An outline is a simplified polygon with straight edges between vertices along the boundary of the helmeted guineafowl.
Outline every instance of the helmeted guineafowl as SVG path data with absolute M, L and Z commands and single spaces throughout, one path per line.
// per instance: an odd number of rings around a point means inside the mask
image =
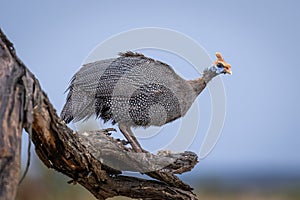
M 139 53 L 128 52 L 124 53 L 120 53 L 120 57 L 98 61 L 91 63 L 85 64 L 73 77 L 70 84 L 66 102 L 61 113 L 61 118 L 67 123 L 88 118 L 93 115 L 101 118 L 106 122 L 111 120 L 113 124 L 117 123 L 121 131 L 136 152 L 143 152 L 141 147 L 131 131 L 131 127 L 135 127 L 139 126 L 146 127 L 153 125 L 160 126 L 184 116 L 196 98 L 206 86 L 209 81 L 214 77 L 220 74 L 231 74 L 231 68 L 229 64 L 225 62 L 220 53 L 216 53 L 217 59 L 212 66 L 204 71 L 202 77 L 192 80 L 185 80 L 175 73 L 173 69 L 167 64 L 147 57 Z

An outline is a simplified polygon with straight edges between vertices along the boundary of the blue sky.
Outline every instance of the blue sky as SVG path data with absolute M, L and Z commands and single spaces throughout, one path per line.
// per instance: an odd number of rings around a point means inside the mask
M 222 77 L 225 86 L 227 99 L 227 111 L 225 123 L 220 140 L 211 154 L 201 162 L 193 173 L 203 174 L 210 173 L 221 173 L 238 170 L 248 172 L 270 171 L 275 170 L 289 171 L 293 169 L 299 173 L 300 161 L 300 103 L 299 80 L 300 66 L 298 61 L 300 41 L 300 24 L 299 1 L 294 0 L 280 1 L 263 0 L 241 1 L 230 0 L 225 1 L 112 1 L 49 1 L 45 2 L 35 1 L 8 1 L 2 2 L 2 10 L 0 14 L 0 26 L 14 44 L 19 56 L 27 66 L 36 76 L 59 113 L 65 100 L 64 92 L 72 76 L 78 69 L 90 51 L 97 45 L 113 35 L 135 28 L 156 27 L 171 29 L 185 34 L 200 44 L 212 55 L 217 51 L 222 52 L 226 60 L 232 65 L 233 75 Z M 184 62 L 160 52 L 147 52 L 152 56 L 172 65 L 178 72 L 188 79 L 197 77 L 193 72 L 186 72 Z M 206 90 L 198 99 L 199 105 L 203 105 L 204 114 L 200 117 L 205 121 L 205 105 L 209 103 L 209 95 Z M 201 140 L 196 138 L 194 143 L 201 143 Z

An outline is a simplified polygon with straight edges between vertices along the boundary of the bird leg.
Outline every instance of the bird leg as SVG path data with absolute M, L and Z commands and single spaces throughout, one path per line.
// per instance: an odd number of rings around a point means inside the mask
M 133 150 L 138 153 L 139 153 L 148 152 L 144 150 L 143 149 L 139 143 L 136 138 L 133 134 L 129 126 L 127 126 L 123 124 L 119 124 L 119 128 L 120 130 L 124 136 L 128 141 L 131 145 Z

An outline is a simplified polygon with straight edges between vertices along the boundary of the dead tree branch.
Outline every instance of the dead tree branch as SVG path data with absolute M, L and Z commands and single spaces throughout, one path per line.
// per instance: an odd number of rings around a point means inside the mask
M 32 141 L 35 145 L 35 150 L 39 158 L 47 167 L 52 168 L 70 177 L 73 183 L 79 183 L 92 193 L 98 199 L 104 199 L 115 196 L 121 195 L 134 198 L 151 199 L 198 199 L 190 187 L 173 174 L 183 173 L 192 169 L 197 164 L 197 156 L 191 152 L 186 152 L 179 154 L 173 154 L 166 151 L 155 155 L 148 153 L 137 154 L 122 144 L 122 141 L 110 137 L 105 130 L 94 132 L 78 133 L 71 130 L 57 115 L 55 110 L 35 77 L 17 57 L 12 44 L 0 29 L 0 154 L 0 199 L 14 199 L 17 189 L 20 167 L 20 147 L 22 128 L 31 133 Z M 123 169 L 144 173 L 160 181 L 148 180 L 121 175 Z
M 15 52 L 10 42 L 0 33 L 1 37 L 0 44 L 0 199 L 7 200 L 14 199 L 16 194 L 20 169 L 20 153 L 22 129 L 25 118 L 23 109 L 24 105 L 24 86 L 20 84 L 24 73 L 24 68 L 19 68 L 19 64 L 13 59 L 10 52 Z

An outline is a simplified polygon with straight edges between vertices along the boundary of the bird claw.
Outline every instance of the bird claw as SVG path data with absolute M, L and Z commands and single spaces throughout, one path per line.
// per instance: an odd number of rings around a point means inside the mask
M 117 132 L 115 128 L 106 128 L 108 129 L 103 129 L 104 133 L 109 136 L 112 134 L 111 131 L 116 132 Z
M 130 142 L 126 140 L 121 140 L 121 142 L 123 145 L 127 145 L 131 143 L 132 142 Z
M 122 143 L 123 145 L 127 145 L 131 143 L 132 142 L 122 139 L 122 140 L 118 138 L 117 140 L 116 138 L 117 141 Z

